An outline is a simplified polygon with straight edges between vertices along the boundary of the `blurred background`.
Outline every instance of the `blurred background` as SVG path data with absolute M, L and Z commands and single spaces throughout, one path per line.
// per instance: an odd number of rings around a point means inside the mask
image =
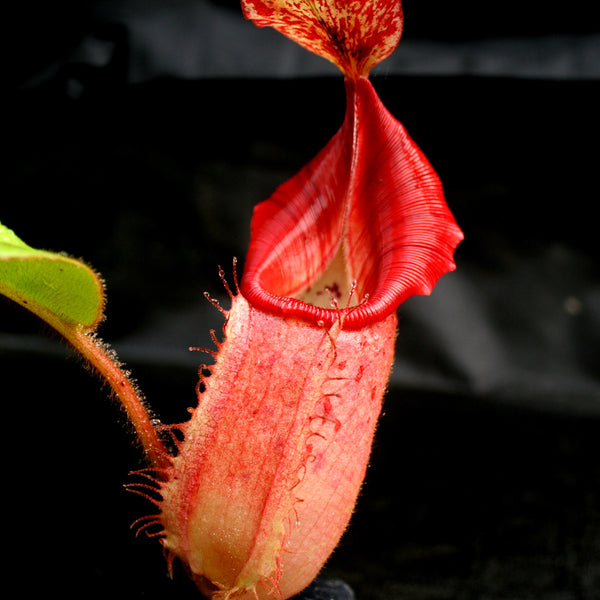
M 401 307 L 396 361 L 367 479 L 353 522 L 323 574 L 349 582 L 359 600 L 588 600 L 600 599 L 600 253 L 597 243 L 600 29 L 593 3 L 577 0 L 555 9 L 535 0 L 509 7 L 469 1 L 404 0 L 405 32 L 397 51 L 374 71 L 371 78 L 386 107 L 402 122 L 441 175 L 449 205 L 466 236 L 456 253 L 457 271 L 442 278 L 431 296 L 412 298 Z M 244 21 L 237 0 L 99 0 L 86 2 L 20 3 L 9 23 L 15 30 L 7 63 L 7 192 L 0 204 L 0 220 L 30 244 L 83 258 L 104 275 L 108 294 L 107 319 L 99 331 L 133 373 L 158 416 L 167 424 L 187 419 L 186 407 L 194 405 L 198 365 L 208 359 L 188 346 L 211 346 L 209 329 L 221 329 L 222 317 L 203 297 L 204 290 L 227 303 L 216 265 L 222 265 L 231 279 L 233 256 L 243 265 L 252 208 L 310 159 L 334 134 L 344 117 L 344 83 L 334 67 L 270 30 Z M 5 387 L 8 524 L 11 553 L 5 572 L 32 593 L 59 591 L 64 598 L 112 594 L 132 598 L 193 598 L 198 594 L 179 569 L 170 581 L 156 540 L 135 539 L 129 523 L 154 508 L 121 488 L 141 459 L 117 407 L 63 343 L 8 301 L 0 301 L 0 367 Z

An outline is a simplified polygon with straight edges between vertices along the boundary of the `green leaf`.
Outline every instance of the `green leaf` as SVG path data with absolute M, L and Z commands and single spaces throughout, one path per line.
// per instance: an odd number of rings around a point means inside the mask
M 14 232 L 0 223 L 0 293 L 19 303 L 60 331 L 73 328 L 86 331 L 94 330 L 103 317 L 104 301 L 103 283 L 97 274 L 85 263 L 62 254 L 34 249 L 18 238 Z

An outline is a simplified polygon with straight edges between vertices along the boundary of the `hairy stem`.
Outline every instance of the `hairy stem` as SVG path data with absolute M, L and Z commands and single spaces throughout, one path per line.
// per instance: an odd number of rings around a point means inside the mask
M 122 368 L 114 352 L 101 342 L 92 334 L 76 329 L 70 329 L 65 330 L 57 327 L 59 331 L 89 363 L 110 386 L 124 409 L 133 427 L 148 460 L 153 466 L 160 469 L 168 466 L 170 462 L 169 454 L 153 423 L 151 415 L 147 409 L 141 395 L 127 374 Z

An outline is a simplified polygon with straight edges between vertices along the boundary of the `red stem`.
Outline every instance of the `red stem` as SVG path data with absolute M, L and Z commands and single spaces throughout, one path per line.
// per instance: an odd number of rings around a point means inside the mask
M 91 334 L 76 329 L 59 331 L 90 364 L 110 386 L 119 400 L 135 430 L 139 441 L 150 463 L 155 467 L 159 469 L 167 467 L 170 462 L 169 454 L 154 425 L 150 414 L 146 407 L 142 397 L 128 376 L 121 367 L 114 353 Z

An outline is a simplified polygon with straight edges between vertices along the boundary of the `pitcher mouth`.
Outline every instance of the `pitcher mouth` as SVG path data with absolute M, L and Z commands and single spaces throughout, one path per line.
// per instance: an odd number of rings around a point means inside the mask
M 330 142 L 297 174 L 278 188 L 271 197 L 256 207 L 251 226 L 251 239 L 240 289 L 251 305 L 270 313 L 328 326 L 342 319 L 344 329 L 357 329 L 385 318 L 411 295 L 429 294 L 440 277 L 455 268 L 453 253 L 463 236 L 446 204 L 439 177 L 401 124 L 384 108 L 368 78 L 345 79 L 347 104 L 344 122 Z

